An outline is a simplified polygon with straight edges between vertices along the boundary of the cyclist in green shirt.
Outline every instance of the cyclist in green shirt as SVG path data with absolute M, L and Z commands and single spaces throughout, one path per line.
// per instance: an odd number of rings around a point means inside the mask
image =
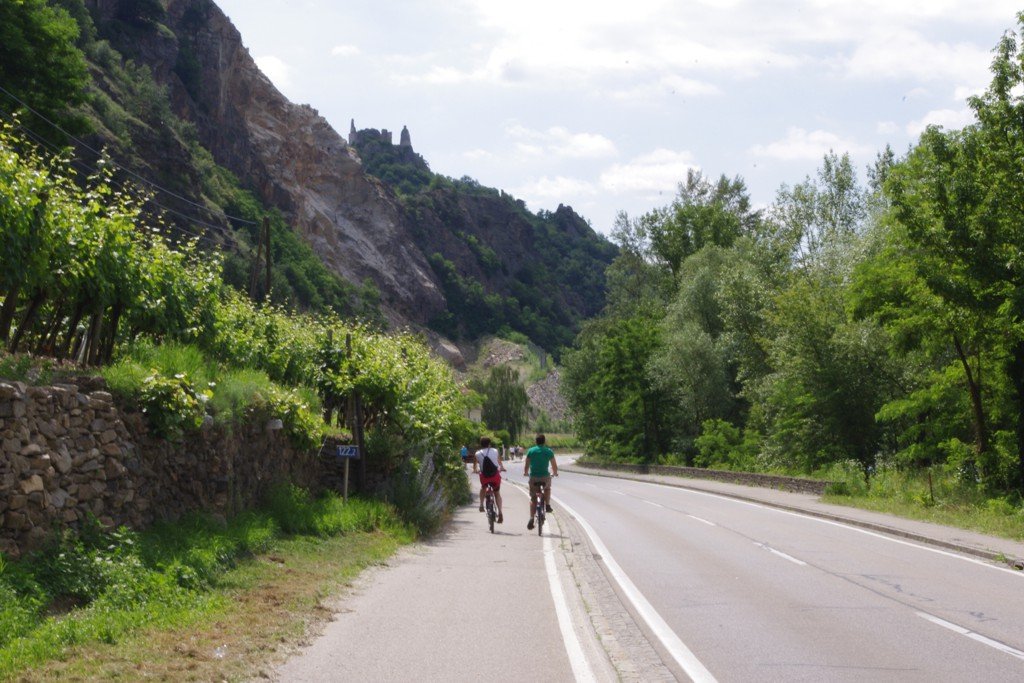
M 545 434 L 537 434 L 536 439 L 536 444 L 527 451 L 524 464 L 524 476 L 529 476 L 529 484 L 531 497 L 530 518 L 527 528 L 534 529 L 535 503 L 536 492 L 542 482 L 545 486 L 544 495 L 545 508 L 546 512 L 552 512 L 550 502 L 552 474 L 558 477 L 558 469 L 554 452 L 545 445 Z

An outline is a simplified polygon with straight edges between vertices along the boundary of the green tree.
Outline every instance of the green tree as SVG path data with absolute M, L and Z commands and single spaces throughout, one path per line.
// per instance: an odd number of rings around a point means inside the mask
M 1014 337 L 1014 322 L 1007 315 L 1007 294 L 1014 281 L 1003 260 L 1020 247 L 1009 244 L 991 200 L 992 180 L 985 168 L 986 145 L 975 126 L 949 133 L 929 128 L 906 160 L 892 170 L 886 184 L 890 205 L 891 226 L 877 255 L 861 267 L 856 282 L 857 308 L 883 322 L 905 349 L 922 348 L 937 362 L 954 363 L 960 368 L 973 434 L 976 455 L 985 476 L 996 474 L 990 453 L 992 403 L 1001 378 L 984 370 L 1004 358 L 1003 340 Z M 942 371 L 933 376 L 939 381 L 948 374 Z
M 849 154 L 838 155 L 830 151 L 825 157 L 814 179 L 809 178 L 791 188 L 785 185 L 780 188 L 771 210 L 771 223 L 775 228 L 776 236 L 789 248 L 796 263 L 825 260 L 843 252 L 843 247 L 860 232 L 867 214 L 867 196 L 859 184 Z
M 977 133 L 983 146 L 978 172 L 987 181 L 986 194 L 980 208 L 986 230 L 985 245 L 995 256 L 984 268 L 990 282 L 998 288 L 999 312 L 1010 324 L 1005 327 L 1008 350 L 1004 371 L 1013 388 L 1015 411 L 1014 417 L 1017 446 L 1017 486 L 1024 491 L 1024 328 L 1024 200 L 1024 184 L 1019 171 L 1024 160 L 1024 100 L 1024 53 L 1018 43 L 1024 33 L 1024 12 L 1017 15 L 1018 33 L 1008 32 L 996 47 L 992 66 L 993 80 L 985 93 L 969 100 L 980 122 Z
M 484 397 L 481 416 L 483 421 L 489 428 L 507 431 L 512 442 L 516 442 L 527 424 L 529 399 L 515 369 L 505 365 L 494 366 L 482 387 Z
M 738 177 L 730 179 L 723 175 L 715 182 L 710 181 L 698 171 L 690 170 L 685 182 L 681 183 L 676 197 L 670 206 L 653 211 L 644 223 L 652 252 L 676 274 L 684 260 L 707 245 L 730 246 L 742 235 L 753 234 L 758 230 L 761 218 L 760 212 L 753 210 L 744 181 Z
M 675 407 L 673 437 L 675 451 L 692 453 L 692 443 L 704 422 L 711 419 L 739 419 L 737 403 L 734 396 L 736 369 L 723 336 L 724 322 L 722 317 L 720 289 L 726 272 L 736 259 L 732 251 L 710 244 L 686 260 L 682 265 L 679 276 L 679 289 L 662 322 L 661 342 L 652 355 L 648 369 L 651 382 L 673 397 Z
M 88 77 L 86 60 L 75 44 L 79 34 L 79 25 L 64 9 L 50 6 L 45 0 L 6 0 L 0 3 L 0 86 L 11 94 L 0 96 L 5 111 L 18 111 L 34 130 L 63 143 L 64 139 L 11 97 L 16 98 L 48 119 L 57 123 L 70 133 L 77 134 L 86 130 L 85 119 L 72 110 L 85 100 Z
M 563 390 L 573 414 L 577 434 L 596 452 L 627 461 L 653 461 L 671 447 L 670 430 L 671 396 L 649 381 L 648 364 L 659 343 L 659 319 L 638 315 L 631 318 L 601 318 L 587 324 L 572 348 L 564 354 Z

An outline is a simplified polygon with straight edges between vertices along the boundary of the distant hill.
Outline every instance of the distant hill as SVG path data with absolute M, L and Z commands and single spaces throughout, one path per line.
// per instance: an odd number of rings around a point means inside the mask
M 91 82 L 83 110 L 93 127 L 76 152 L 84 165 L 96 164 L 101 147 L 123 168 L 124 179 L 154 181 L 152 209 L 164 212 L 170 229 L 183 237 L 202 233 L 202 245 L 228 253 L 226 279 L 247 289 L 262 216 L 271 217 L 274 268 L 271 295 L 275 301 L 310 310 L 330 309 L 392 325 L 421 327 L 458 342 L 501 331 L 521 333 L 552 353 L 571 341 L 581 321 L 601 310 L 604 294 L 603 272 L 616 249 L 568 207 L 534 214 L 515 198 L 466 178 L 455 180 L 433 174 L 405 136 L 395 145 L 383 131 L 364 131 L 349 143 L 310 107 L 289 102 L 258 69 L 233 25 L 212 0 L 54 0 L 74 16 L 83 29 L 78 45 L 88 58 Z
M 434 330 L 456 339 L 473 338 L 505 330 L 521 333 L 551 352 L 571 343 L 580 321 L 599 313 L 604 303 L 604 270 L 614 257 L 615 247 L 597 235 L 585 220 L 568 207 L 560 205 L 555 212 L 530 213 L 523 202 L 502 191 L 486 187 L 467 177 L 457 180 L 433 174 L 424 159 L 413 150 L 408 132 L 404 130 L 403 143 L 393 145 L 387 131 L 353 129 L 348 137 L 359 153 L 368 172 L 396 188 L 415 242 L 425 255 L 439 280 L 447 302 L 447 310 L 427 321 Z
M 531 426 L 540 428 L 544 431 L 567 431 L 569 426 L 566 422 L 568 415 L 567 403 L 562 395 L 560 370 L 541 349 L 506 339 L 486 337 L 482 340 L 478 351 L 467 368 L 466 379 L 470 385 L 481 385 L 486 379 L 492 367 L 509 366 L 515 370 L 526 389 L 529 400 L 529 418 Z

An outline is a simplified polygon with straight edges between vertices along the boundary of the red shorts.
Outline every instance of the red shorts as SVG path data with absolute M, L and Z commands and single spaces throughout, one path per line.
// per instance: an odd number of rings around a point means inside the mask
M 489 477 L 482 474 L 479 475 L 481 489 L 485 488 L 488 483 L 491 484 L 495 492 L 500 490 L 501 477 L 500 473 Z

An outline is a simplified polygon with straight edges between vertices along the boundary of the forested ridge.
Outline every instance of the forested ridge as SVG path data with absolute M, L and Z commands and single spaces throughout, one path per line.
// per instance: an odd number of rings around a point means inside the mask
M 445 311 L 428 321 L 431 328 L 455 340 L 474 340 L 488 334 L 523 335 L 556 356 L 570 344 L 582 321 L 598 313 L 604 303 L 605 271 L 617 249 L 569 207 L 561 206 L 555 211 L 530 212 L 523 202 L 498 189 L 486 187 L 469 177 L 454 179 L 432 173 L 425 160 L 411 150 L 380 141 L 378 131 L 368 130 L 359 135 L 356 146 L 368 172 L 388 183 L 398 194 L 417 243 L 440 282 L 448 305 Z
M 579 433 L 595 455 L 618 460 L 672 463 L 722 468 L 816 474 L 855 488 L 895 478 L 929 477 L 925 503 L 960 490 L 1019 502 L 1024 486 L 1024 177 L 1024 65 L 1017 33 L 1008 32 L 995 48 L 989 88 L 969 101 L 977 120 L 960 131 L 929 127 L 906 153 L 883 149 L 861 180 L 848 155 L 837 150 L 827 155 L 816 174 L 795 185 L 782 185 L 769 208 L 753 209 L 743 179 L 689 174 L 672 203 L 635 218 L 620 214 L 614 237 L 622 251 L 608 271 L 608 303 L 600 316 L 588 322 L 565 359 L 564 379 Z

